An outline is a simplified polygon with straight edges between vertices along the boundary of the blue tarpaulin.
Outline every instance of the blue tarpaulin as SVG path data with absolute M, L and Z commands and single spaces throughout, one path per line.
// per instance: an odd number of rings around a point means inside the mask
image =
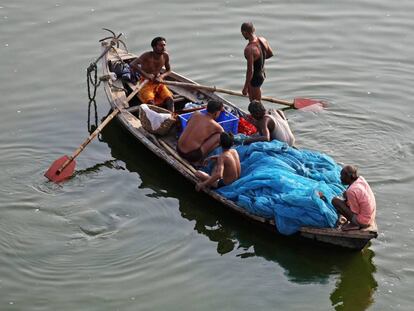
M 297 232 L 301 226 L 326 227 L 334 227 L 338 217 L 334 207 L 330 203 L 334 196 L 342 194 L 344 188 L 340 181 L 340 173 L 341 167 L 330 157 L 322 153 L 308 150 L 291 148 L 285 143 L 274 140 L 270 142 L 258 142 L 245 146 L 237 146 L 236 149 L 239 154 L 241 162 L 241 177 L 231 184 L 215 190 L 220 194 L 238 204 L 250 213 L 266 218 L 275 220 L 278 231 L 287 235 Z M 318 194 L 319 190 L 326 196 L 327 202 L 323 201 Z

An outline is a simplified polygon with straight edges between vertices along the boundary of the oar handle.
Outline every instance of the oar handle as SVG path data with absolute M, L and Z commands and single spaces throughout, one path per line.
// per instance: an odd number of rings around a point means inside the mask
M 75 159 L 92 140 L 99 134 L 102 130 L 120 111 L 120 109 L 116 108 L 112 113 L 105 118 L 105 119 L 95 130 L 74 152 L 62 165 L 56 172 L 58 176 L 74 159 Z M 128 97 L 124 103 L 128 103 L 139 91 L 148 81 L 149 80 L 145 80 L 139 84 L 135 89 Z
M 195 177 L 195 175 L 197 171 L 191 164 L 189 164 L 172 148 L 164 141 L 162 139 L 158 139 L 158 140 L 163 147 L 177 160 Z
M 179 110 L 175 111 L 176 114 L 183 114 L 196 111 L 204 109 L 208 106 L 204 105 L 201 105 L 200 107 L 196 107 L 192 108 Z
M 244 97 L 248 97 L 249 96 L 243 94 L 243 93 L 227 89 L 220 88 L 201 85 L 197 84 L 181 82 L 171 81 L 165 80 L 161 82 L 167 85 L 171 85 L 184 87 L 188 87 L 205 90 L 213 92 L 225 93 L 226 94 Z M 275 103 L 292 107 L 294 106 L 294 103 L 287 101 L 270 97 L 264 96 L 261 97 L 262 100 Z

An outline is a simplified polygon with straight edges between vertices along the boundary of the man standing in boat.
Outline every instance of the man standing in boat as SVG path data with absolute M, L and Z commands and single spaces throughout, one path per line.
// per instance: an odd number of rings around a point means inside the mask
M 206 188 L 219 188 L 226 185 L 230 184 L 236 180 L 240 177 L 241 171 L 240 161 L 238 153 L 235 149 L 231 149 L 234 143 L 234 138 L 232 133 L 221 132 L 220 137 L 220 145 L 224 151 L 219 155 L 213 156 L 206 159 L 206 161 L 215 160 L 216 164 L 211 175 L 208 174 L 200 170 L 196 172 L 196 176 L 201 180 L 196 185 L 196 190 L 199 191 Z
M 142 75 L 141 80 L 149 79 L 149 82 L 138 92 L 138 97 L 142 103 L 160 106 L 164 106 L 169 110 L 173 112 L 174 108 L 173 95 L 165 85 L 161 83 L 164 78 L 171 73 L 171 70 L 169 60 L 169 55 L 166 50 L 166 39 L 162 37 L 157 37 L 152 40 L 151 45 L 154 51 L 149 51 L 144 53 L 129 64 L 134 72 L 138 71 Z M 163 67 L 165 69 L 164 73 L 160 74 Z
M 263 141 L 270 141 L 275 139 L 286 143 L 290 146 L 293 146 L 295 142 L 295 138 L 290 128 L 286 118 L 283 112 L 284 111 L 272 109 L 267 112 L 263 104 L 260 101 L 254 100 L 249 104 L 248 109 L 255 122 L 254 122 L 259 132 L 259 135 L 246 138 L 243 142 L 243 144 L 249 144 L 254 142 Z
M 332 199 L 332 204 L 336 209 L 339 214 L 343 216 L 350 222 L 342 227 L 345 230 L 349 230 L 362 228 L 366 228 L 374 224 L 376 213 L 376 204 L 375 197 L 369 185 L 365 179 L 359 175 L 356 167 L 349 165 L 342 168 L 340 177 L 342 184 L 349 185 L 347 189 L 344 193 L 344 199 L 336 197 Z M 324 199 L 323 193 L 319 195 Z
M 220 124 L 215 121 L 220 115 L 224 108 L 222 102 L 210 100 L 207 105 L 207 113 L 203 114 L 197 111 L 192 115 L 187 124 L 187 125 L 178 140 L 177 147 L 178 154 L 182 157 L 193 163 L 200 161 L 219 145 L 220 139 L 220 134 L 224 131 Z
M 263 37 L 259 37 L 255 35 L 255 28 L 251 22 L 246 22 L 241 25 L 241 32 L 244 38 L 249 41 L 244 50 L 244 55 L 247 61 L 247 65 L 246 76 L 244 86 L 242 91 L 243 95 L 248 95 L 250 100 L 261 100 L 261 85 L 263 84 L 265 77 L 265 73 L 264 66 L 265 60 L 273 56 L 273 52 L 267 40 Z

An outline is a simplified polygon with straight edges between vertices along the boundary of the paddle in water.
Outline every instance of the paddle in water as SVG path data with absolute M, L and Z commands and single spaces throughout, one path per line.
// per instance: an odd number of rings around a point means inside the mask
M 117 108 L 109 115 L 105 119 L 87 139 L 76 149 L 74 153 L 70 156 L 65 155 L 53 162 L 51 166 L 46 172 L 44 176 L 48 178 L 49 180 L 57 183 L 65 180 L 71 177 L 75 169 L 76 164 L 75 159 L 84 149 L 102 130 L 121 110 Z M 149 80 L 145 80 L 136 87 L 134 91 L 130 94 L 126 100 L 127 104 L 137 93 Z

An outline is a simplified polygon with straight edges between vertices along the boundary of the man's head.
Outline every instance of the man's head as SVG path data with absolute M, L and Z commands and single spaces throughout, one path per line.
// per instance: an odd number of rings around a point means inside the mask
M 223 108 L 223 103 L 218 101 L 212 100 L 210 100 L 207 105 L 207 112 L 212 115 L 213 115 L 214 119 L 217 119 L 219 116 L 224 107 Z
M 347 165 L 342 168 L 340 176 L 342 184 L 349 185 L 353 183 L 359 177 L 358 172 L 356 167 L 351 165 Z
M 224 149 L 222 150 L 227 150 L 231 148 L 233 146 L 234 142 L 234 137 L 232 133 L 230 132 L 222 132 L 220 136 L 220 146 Z
M 156 37 L 151 41 L 151 45 L 152 47 L 154 52 L 158 54 L 162 54 L 165 52 L 166 48 L 166 39 L 162 37 Z
M 266 109 L 263 104 L 260 101 L 254 100 L 249 104 L 248 109 L 248 110 L 254 119 L 259 120 L 261 120 L 264 116 L 266 113 Z
M 255 29 L 252 23 L 250 22 L 246 22 L 241 25 L 241 32 L 243 36 L 246 40 L 255 32 Z

